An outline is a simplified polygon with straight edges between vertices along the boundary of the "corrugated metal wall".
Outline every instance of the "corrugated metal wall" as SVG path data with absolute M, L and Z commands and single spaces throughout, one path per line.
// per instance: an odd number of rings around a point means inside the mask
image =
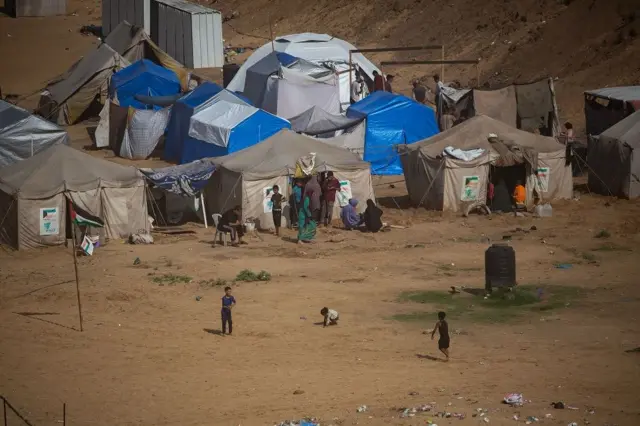
M 102 31 L 104 36 L 107 36 L 117 25 L 126 20 L 131 24 L 144 28 L 148 34 L 150 31 L 150 0 L 102 0 Z
M 151 31 L 151 38 L 158 46 L 178 61 L 190 68 L 222 67 L 224 63 L 224 57 L 222 37 L 222 21 L 221 14 L 217 11 L 193 4 L 178 0 L 152 0 L 150 9 Z
M 5 0 L 5 8 L 9 15 L 17 17 L 40 17 L 60 15 L 66 15 L 66 0 Z

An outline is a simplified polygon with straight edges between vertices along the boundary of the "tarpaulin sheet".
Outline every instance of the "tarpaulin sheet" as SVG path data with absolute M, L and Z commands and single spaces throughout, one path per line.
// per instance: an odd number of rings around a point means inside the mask
M 178 195 L 193 197 L 197 195 L 205 186 L 207 182 L 215 170 L 215 166 L 211 161 L 204 159 L 181 165 L 155 169 L 139 169 L 145 176 L 150 181 L 157 187 Z

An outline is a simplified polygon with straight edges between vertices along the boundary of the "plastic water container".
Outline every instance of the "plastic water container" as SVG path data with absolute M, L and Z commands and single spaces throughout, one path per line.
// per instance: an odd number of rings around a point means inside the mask
M 539 217 L 552 217 L 553 213 L 553 209 L 551 205 L 551 204 L 546 203 L 548 204 L 537 205 L 534 210 L 535 215 Z
M 497 243 L 487 249 L 485 253 L 485 289 L 489 294 L 495 287 L 512 287 L 516 285 L 516 261 L 515 250 L 510 245 Z

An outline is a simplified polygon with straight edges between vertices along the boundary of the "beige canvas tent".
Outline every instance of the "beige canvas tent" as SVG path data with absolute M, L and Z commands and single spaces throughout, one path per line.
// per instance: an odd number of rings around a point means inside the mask
M 344 149 L 328 145 L 316 139 L 287 130 L 282 130 L 276 134 L 258 144 L 227 156 L 212 159 L 218 168 L 209 181 L 205 189 L 206 205 L 208 213 L 222 213 L 236 205 L 242 205 L 244 221 L 250 218 L 256 219 L 260 228 L 265 229 L 271 228 L 273 224 L 269 200 L 271 188 L 277 184 L 288 201 L 289 197 L 289 177 L 294 175 L 297 159 L 315 152 L 315 172 L 333 171 L 342 186 L 335 206 L 334 217 L 339 213 L 340 204 L 346 204 L 349 198 L 355 198 L 360 200 L 375 199 L 373 190 L 369 163 L 363 161 L 355 154 Z M 290 218 L 286 207 L 283 212 L 285 223 Z M 361 202 L 359 206 L 365 208 L 365 203 Z
M 125 21 L 117 26 L 97 49 L 82 58 L 65 73 L 49 83 L 40 100 L 37 113 L 59 125 L 70 125 L 90 116 L 97 115 L 100 111 L 100 104 L 104 104 L 107 98 L 109 81 L 114 73 L 141 59 L 148 59 L 175 72 L 180 79 L 183 89 L 187 88 L 190 76 L 187 70 L 180 64 L 157 47 L 142 28 L 136 27 Z
M 136 169 L 101 160 L 64 145 L 56 145 L 30 158 L 0 170 L 0 241 L 18 249 L 24 249 L 63 244 L 67 239 L 68 198 L 80 208 L 102 219 L 105 223 L 105 234 L 107 238 L 127 238 L 130 234 L 149 230 L 145 186 L 145 182 L 140 172 Z
M 527 191 L 527 206 L 532 207 L 536 197 L 543 201 L 571 198 L 573 183 L 570 163 L 566 162 L 566 148 L 554 138 L 542 136 L 516 129 L 496 119 L 480 115 L 472 118 L 449 130 L 417 143 L 399 147 L 407 187 L 412 203 L 436 210 L 461 211 L 471 204 L 486 201 L 491 165 L 498 168 L 521 165 Z M 490 134 L 496 134 L 501 142 L 492 143 L 487 139 Z

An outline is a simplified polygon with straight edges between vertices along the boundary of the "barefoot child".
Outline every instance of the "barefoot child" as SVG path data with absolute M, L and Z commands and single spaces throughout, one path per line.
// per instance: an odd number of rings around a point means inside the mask
M 438 321 L 435 326 L 431 334 L 432 341 L 437 330 L 439 333 L 438 348 L 446 357 L 446 361 L 450 360 L 449 359 L 449 353 L 450 337 L 448 331 L 448 324 L 445 319 L 446 315 L 445 312 L 438 312 Z
M 339 319 L 339 315 L 337 311 L 325 307 L 321 309 L 321 314 L 322 316 L 323 314 L 324 318 L 323 326 L 326 327 L 330 325 L 337 325 L 337 323 Z
M 278 236 L 280 235 L 281 220 L 282 214 L 282 205 L 283 195 L 279 191 L 279 186 L 274 184 L 273 189 L 273 193 L 271 197 L 272 207 L 272 213 L 273 221 L 275 229 L 275 235 Z
M 236 305 L 236 301 L 234 297 L 231 293 L 231 287 L 226 286 L 225 289 L 225 294 L 222 298 L 222 307 L 221 311 L 222 325 L 222 334 L 224 337 L 227 327 L 227 323 L 229 330 L 229 335 L 232 335 L 232 308 Z

